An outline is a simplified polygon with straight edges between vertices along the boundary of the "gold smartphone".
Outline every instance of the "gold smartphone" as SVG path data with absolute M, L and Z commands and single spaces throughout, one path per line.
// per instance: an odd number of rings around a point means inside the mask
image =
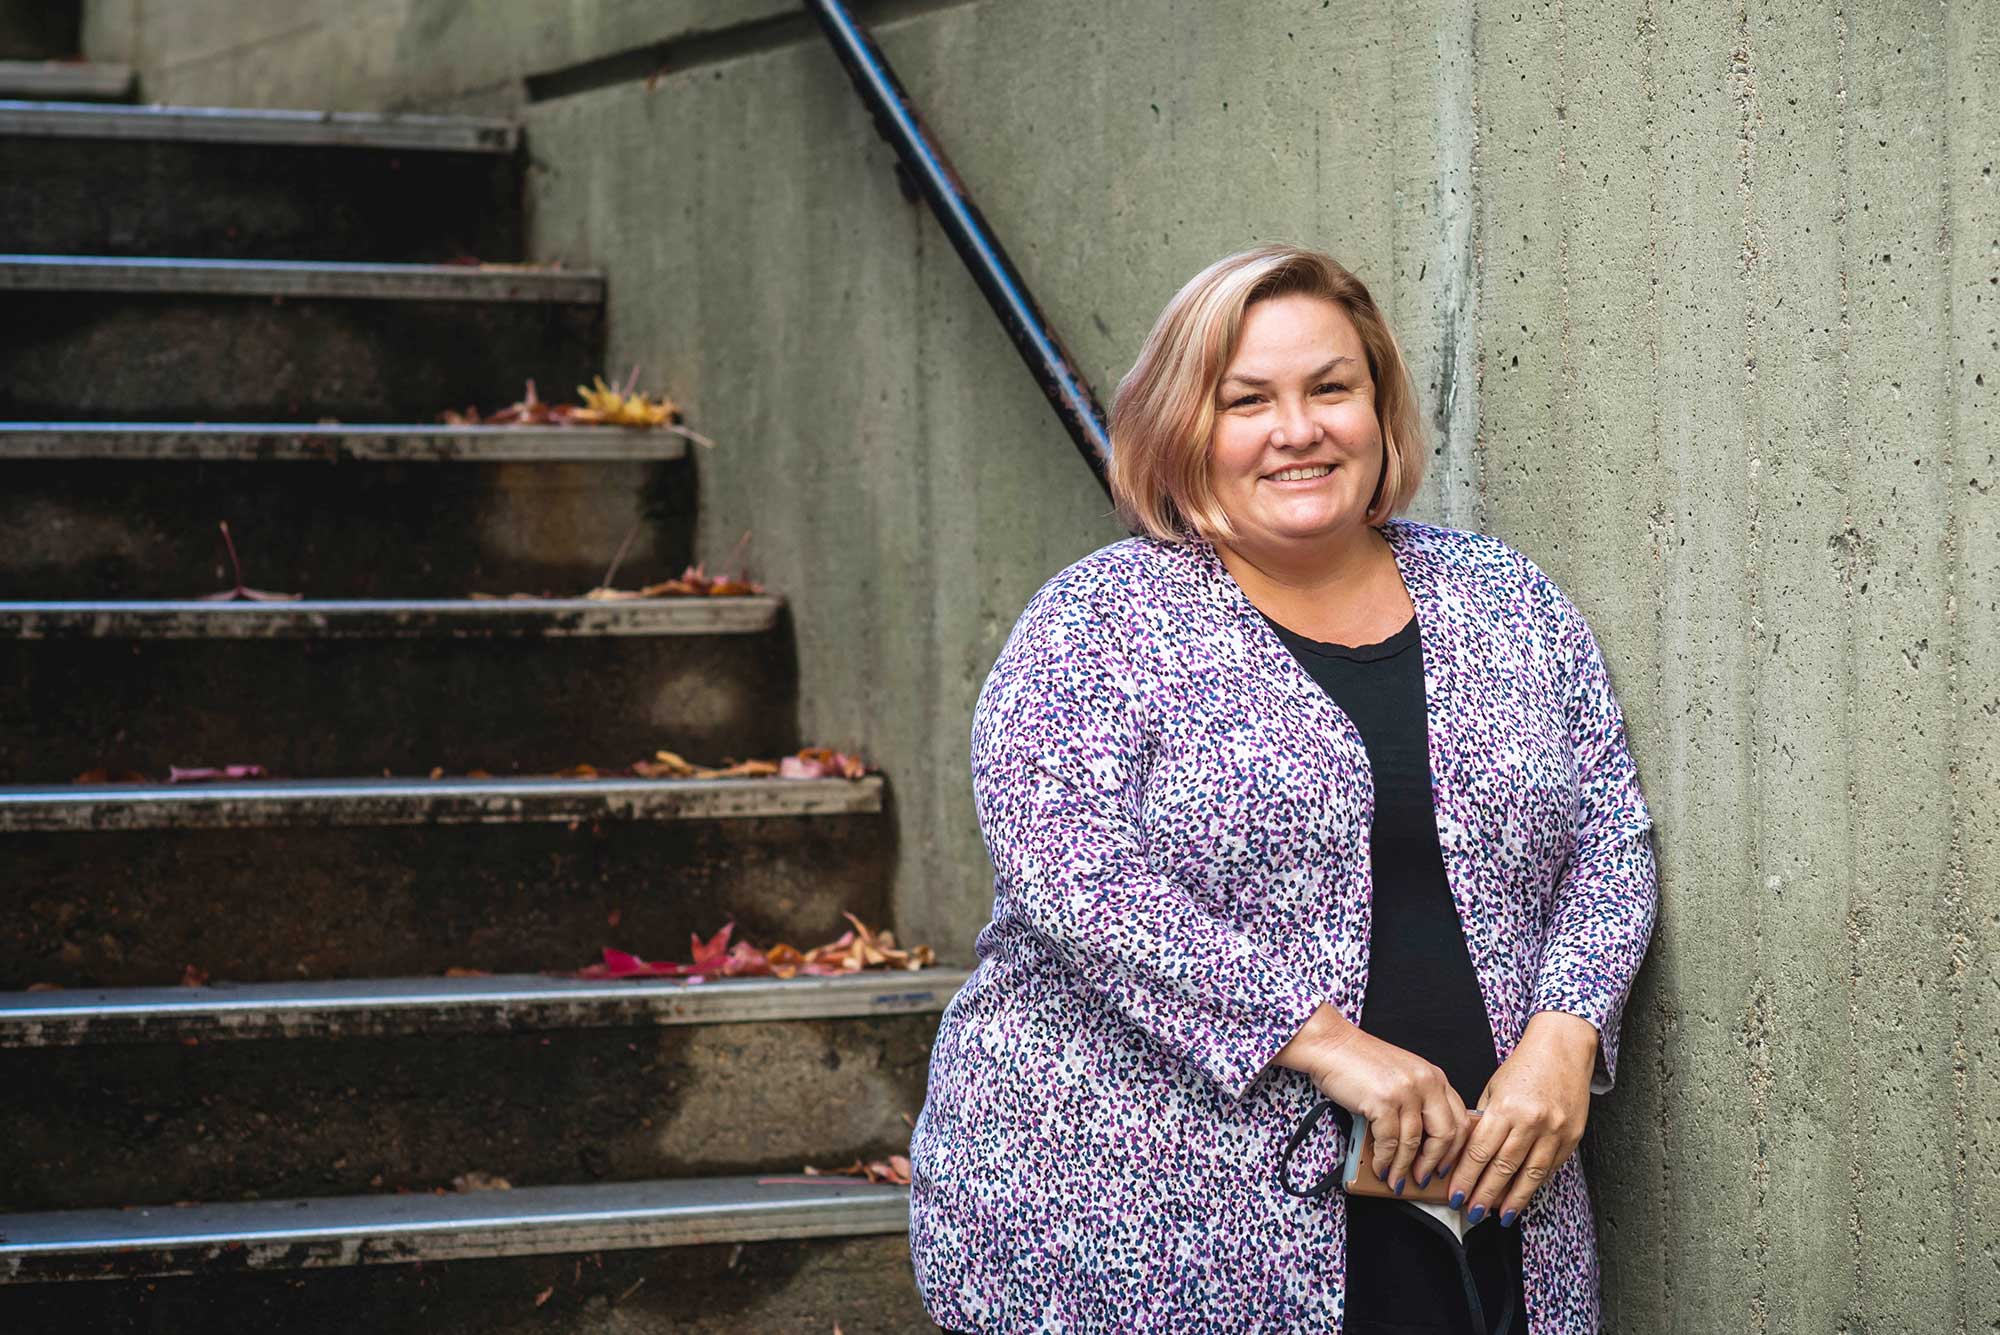
M 1390 1184 L 1378 1178 L 1371 1166 L 1375 1155 L 1375 1145 L 1367 1119 L 1358 1113 L 1352 1115 L 1354 1132 L 1350 1137 L 1347 1155 L 1341 1171 L 1341 1182 L 1344 1190 L 1350 1194 L 1422 1202 L 1444 1206 L 1449 1206 L 1449 1175 L 1440 1175 L 1420 1189 L 1414 1182 L 1406 1183 L 1404 1192 L 1398 1195 Z M 1481 1110 L 1467 1109 L 1468 1116 L 1479 1117 Z

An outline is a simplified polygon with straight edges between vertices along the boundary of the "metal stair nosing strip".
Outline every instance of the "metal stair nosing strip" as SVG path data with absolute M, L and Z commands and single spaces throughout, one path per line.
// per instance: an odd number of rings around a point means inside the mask
M 872 774 L 859 779 L 703 779 L 469 778 L 293 781 L 278 780 L 168 785 L 98 784 L 0 787 L 0 833 L 132 830 L 541 823 L 596 820 L 647 821 L 873 814 L 882 811 L 883 780 Z
M 772 628 L 782 600 L 774 594 L 611 599 L 537 598 L 310 600 L 136 600 L 0 602 L 0 640 L 103 639 L 282 639 L 545 638 L 751 634 Z
M 519 144 L 518 124 L 498 118 L 159 105 L 131 106 L 0 99 L 0 136 L 109 139 L 135 141 L 245 145 L 331 146 L 400 151 L 507 154 Z
M 10 98 L 22 97 L 35 98 L 121 99 L 131 94 L 133 82 L 132 68 L 126 64 L 104 62 L 0 60 L 0 93 Z
M 606 281 L 601 273 L 497 264 L 468 265 L 89 256 L 0 253 L 0 291 L 23 291 L 263 298 L 401 300 L 602 304 Z
M 962 969 L 933 966 L 916 970 L 871 970 L 831 976 L 715 978 L 694 985 L 678 979 L 589 979 L 550 975 L 364 979 L 167 987 L 57 990 L 0 993 L 0 1049 L 54 1048 L 97 1044 L 291 1038 L 354 1038 L 446 1033 L 486 1033 L 647 1025 L 670 1026 L 836 1019 L 940 1012 L 971 975 Z
M 909 1214 L 908 1189 L 897 1184 L 780 1181 L 760 1186 L 755 1175 L 574 1186 L 540 1186 L 450 1195 L 410 1194 L 59 1212 L 0 1216 L 0 1283 L 316 1268 L 905 1232 Z
M 386 462 L 653 462 L 685 458 L 686 439 L 673 431 L 605 426 L 440 426 L 413 424 L 270 423 L 0 422 L 0 460 L 258 461 L 287 462 L 379 461 Z

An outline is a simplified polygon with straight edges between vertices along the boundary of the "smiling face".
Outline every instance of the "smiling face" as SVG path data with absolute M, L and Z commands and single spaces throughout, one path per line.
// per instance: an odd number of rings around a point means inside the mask
M 1257 301 L 1245 310 L 1237 346 L 1217 389 L 1208 476 L 1217 502 L 1237 532 L 1235 547 L 1279 554 L 1363 528 L 1384 464 L 1383 440 L 1364 343 L 1350 318 L 1337 303 L 1300 293 Z

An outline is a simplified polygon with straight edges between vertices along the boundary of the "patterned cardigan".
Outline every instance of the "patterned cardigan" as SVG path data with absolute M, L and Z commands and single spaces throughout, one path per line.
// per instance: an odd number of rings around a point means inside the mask
M 911 1245 L 918 1286 L 932 1317 L 951 1329 L 980 1332 L 1339 1331 L 1344 1307 L 1346 1213 L 1339 1189 L 1315 1200 L 1287 1195 L 1276 1174 L 1285 1140 L 1318 1096 L 1306 1074 L 1269 1063 L 1322 1001 L 1361 1022 L 1370 926 L 1371 773 L 1360 734 L 1264 622 L 1209 544 L 1133 538 L 1113 543 L 1061 570 L 1029 602 L 985 683 L 972 718 L 976 811 L 996 873 L 993 917 L 974 942 L 980 964 L 944 1012 L 931 1058 L 928 1097 L 912 1134 Z M 1581 615 L 1538 567 L 1495 537 L 1395 519 L 1383 526 L 1419 619 L 1435 801 L 1442 853 L 1500 1059 L 1507 1058 L 1536 1010 L 1573 1012 L 1600 1031 L 1593 1094 L 1612 1089 L 1622 1008 L 1655 922 L 1657 897 L 1651 823 L 1598 646 Z M 1600 1273 L 1586 1180 L 1573 1154 L 1521 1214 L 1529 1335 L 1596 1335 Z M 1292 1161 L 1292 1181 L 1309 1183 L 1345 1152 L 1338 1124 L 1324 1120 Z

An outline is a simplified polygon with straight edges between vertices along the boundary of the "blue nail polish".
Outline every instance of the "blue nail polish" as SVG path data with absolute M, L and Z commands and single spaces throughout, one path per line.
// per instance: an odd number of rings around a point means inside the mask
M 1394 1185 L 1395 1193 L 1399 1196 L 1403 1194 L 1406 1183 L 1406 1179 L 1399 1178 Z
M 1476 1224 L 1484 1218 L 1486 1211 L 1486 1207 L 1479 1205 L 1474 1205 L 1468 1215 L 1468 1224 Z
M 1465 1192 L 1461 1191 L 1456 1191 L 1452 1193 L 1450 1200 L 1450 1207 L 1454 1209 L 1458 1209 L 1462 1208 L 1465 1198 Z
M 1430 1174 L 1420 1174 L 1417 1185 L 1421 1188 L 1425 1187 L 1430 1179 Z
M 1512 1225 L 1519 1211 L 1514 1210 L 1509 1210 L 1502 1213 L 1499 1222 L 1504 1227 L 1508 1227 Z

